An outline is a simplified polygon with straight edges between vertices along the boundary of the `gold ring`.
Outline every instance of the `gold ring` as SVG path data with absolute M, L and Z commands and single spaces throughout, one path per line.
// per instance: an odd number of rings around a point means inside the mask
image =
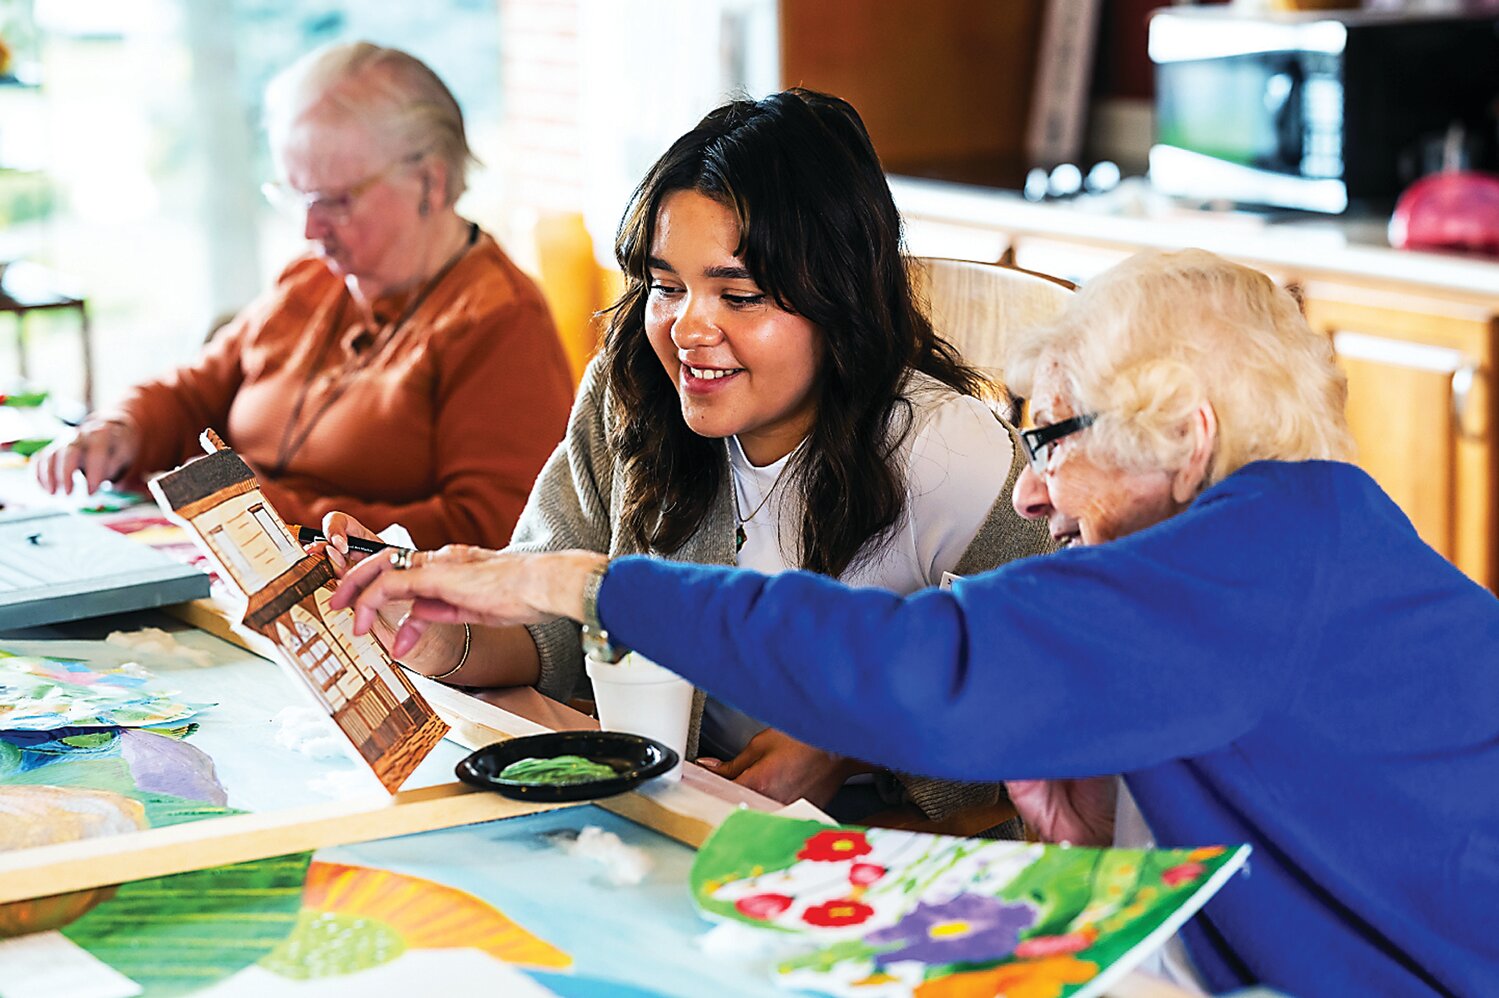
M 409 549 L 401 548 L 394 549 L 390 556 L 390 563 L 393 569 L 398 571 L 405 570 L 411 567 L 413 551 Z

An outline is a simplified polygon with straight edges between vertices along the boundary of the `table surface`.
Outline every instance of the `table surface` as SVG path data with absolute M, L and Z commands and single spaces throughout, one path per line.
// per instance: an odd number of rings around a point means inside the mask
M 564 974 L 526 971 L 558 994 L 622 994 L 701 995 L 707 986 L 723 996 L 779 994 L 762 967 L 704 953 L 697 942 L 711 927 L 695 914 L 686 885 L 692 849 L 592 805 L 506 820 L 316 851 L 317 861 L 374 867 L 457 888 L 488 903 L 527 930 L 571 956 L 574 965 Z M 153 614 L 141 614 L 0 634 L 0 648 L 17 653 L 84 658 L 100 668 L 137 660 L 184 699 L 217 703 L 196 718 L 202 726 L 188 741 L 212 756 L 230 806 L 257 812 L 383 792 L 373 775 L 345 754 L 312 758 L 276 743 L 274 718 L 284 707 L 311 703 L 282 668 L 207 634 Z M 590 825 L 609 831 L 650 858 L 650 871 L 639 885 L 615 886 L 601 864 L 566 853 L 552 841 L 558 833 L 575 833 Z M 134 652 L 97 640 L 110 629 L 146 625 L 170 628 L 182 645 L 210 656 L 207 666 L 182 657 Z M 513 970 L 460 957 L 446 973 L 435 950 L 412 950 L 423 975 L 462 974 L 467 988 L 474 972 L 496 985 L 513 980 Z M 447 783 L 466 749 L 446 740 L 436 747 L 403 789 Z M 265 972 L 248 970 L 205 993 L 264 994 L 267 985 L 291 985 Z M 371 995 L 411 974 L 403 958 L 359 976 Z M 528 690 L 508 699 L 552 720 L 567 720 L 575 713 Z M 49 638 L 58 633 L 87 634 L 86 640 Z M 4 950 L 0 950 L 0 979 L 6 979 Z

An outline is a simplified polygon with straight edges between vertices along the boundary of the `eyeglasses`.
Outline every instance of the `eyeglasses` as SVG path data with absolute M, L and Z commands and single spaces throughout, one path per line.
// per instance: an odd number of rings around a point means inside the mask
M 1044 477 L 1052 450 L 1058 441 L 1093 424 L 1098 416 L 1094 414 L 1083 414 L 1043 427 L 1021 431 L 1019 436 L 1031 468 L 1038 477 Z
M 301 217 L 316 211 L 328 222 L 337 225 L 346 224 L 352 216 L 358 200 L 397 169 L 417 162 L 426 155 L 427 149 L 397 159 L 375 173 L 360 180 L 337 194 L 326 194 L 319 192 L 304 192 L 280 182 L 267 182 L 261 185 L 261 192 L 274 209 L 291 217 Z

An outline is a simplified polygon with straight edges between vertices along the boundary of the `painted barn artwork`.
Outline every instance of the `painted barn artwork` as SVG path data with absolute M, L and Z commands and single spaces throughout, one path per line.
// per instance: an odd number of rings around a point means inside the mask
M 354 635 L 352 612 L 329 607 L 336 578 L 326 557 L 308 555 L 261 492 L 251 469 L 209 429 L 201 437 L 207 455 L 152 480 L 149 485 L 163 511 L 192 530 L 221 573 L 247 600 L 243 624 L 269 639 L 389 791 L 394 793 L 448 729 L 374 637 Z

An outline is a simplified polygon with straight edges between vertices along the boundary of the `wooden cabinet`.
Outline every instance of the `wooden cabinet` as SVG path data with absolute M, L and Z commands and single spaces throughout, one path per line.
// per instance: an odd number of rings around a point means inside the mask
M 1485 587 L 1499 593 L 1499 339 L 1499 264 L 1394 251 L 1369 245 L 1322 249 L 1288 233 L 1243 238 L 1210 220 L 1181 223 L 1110 219 L 1057 209 L 1051 212 L 995 194 L 964 193 L 948 199 L 899 183 L 895 185 L 915 253 L 1001 259 L 1080 283 L 1139 249 L 1202 246 L 1263 270 L 1298 293 L 1310 323 L 1329 336 L 1349 380 L 1348 420 L 1358 448 L 1356 459 L 1405 511 L 1424 540 Z
M 781 81 L 786 86 L 803 86 L 836 94 L 857 107 L 884 165 L 889 171 L 975 183 L 1019 185 L 1028 164 L 1023 149 L 1044 4 L 1039 0 L 1004 0 L 979 4 L 969 0 L 779 0 Z
M 1357 460 L 1405 511 L 1424 540 L 1485 586 L 1499 591 L 1499 466 L 1497 460 L 1494 379 L 1499 306 L 1494 299 L 1470 299 L 1313 280 L 1303 283 L 1305 313 L 1312 325 L 1328 333 L 1349 380 L 1348 419 L 1358 447 Z

